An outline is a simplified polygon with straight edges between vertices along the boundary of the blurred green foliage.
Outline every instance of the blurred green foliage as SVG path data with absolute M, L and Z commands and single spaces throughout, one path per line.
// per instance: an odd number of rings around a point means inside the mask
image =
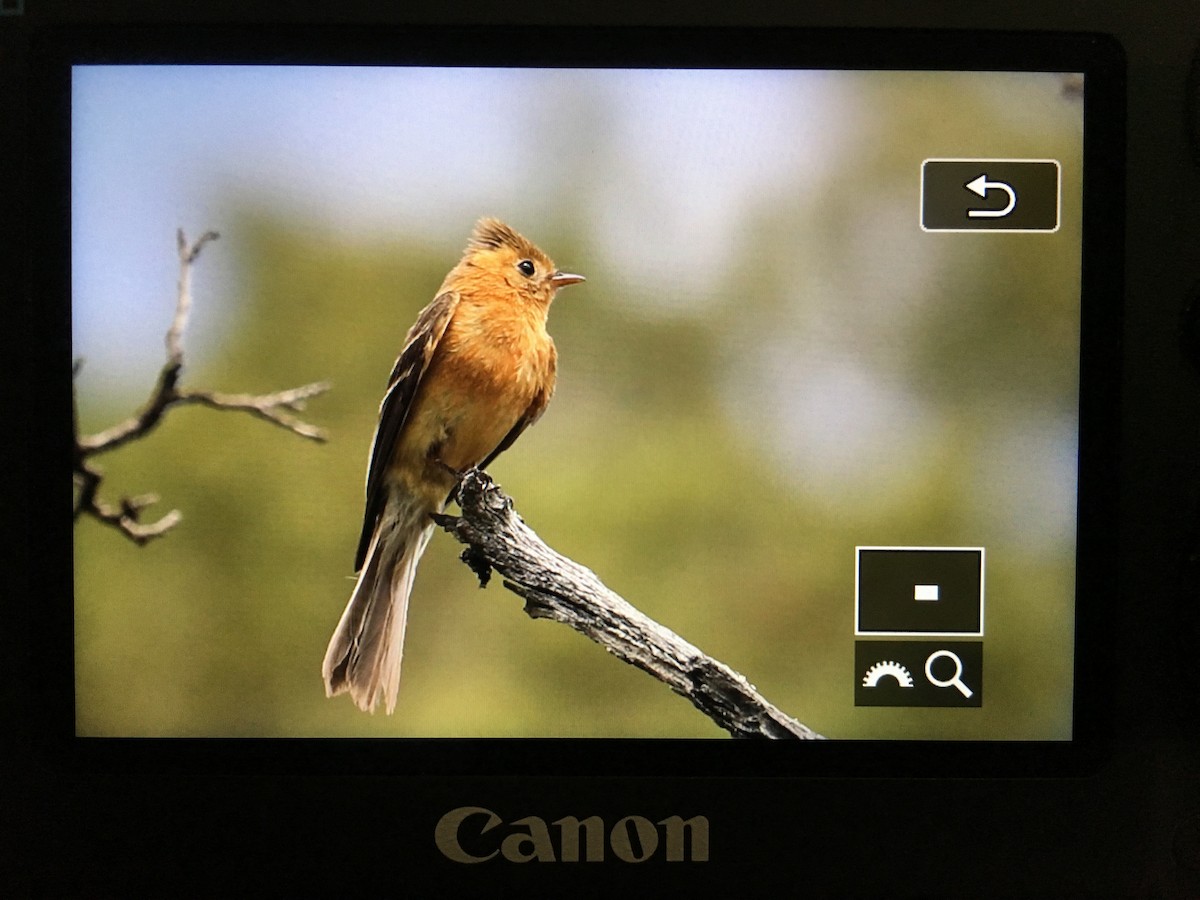
M 589 252 L 584 227 L 567 221 L 556 234 L 512 223 L 589 283 L 562 293 L 549 320 L 560 351 L 560 388 L 544 419 L 490 468 L 528 523 L 555 549 L 587 566 L 641 610 L 742 673 L 779 707 L 831 737 L 1069 737 L 1073 564 L 1070 534 L 1028 535 L 1039 509 L 1020 505 L 1058 470 L 1034 473 L 1072 420 L 1076 388 L 1075 325 L 1078 300 L 1079 120 L 1053 106 L 1079 102 L 1038 85 L 997 98 L 957 85 L 921 89 L 863 79 L 865 114 L 857 149 L 819 184 L 783 184 L 749 229 L 730 235 L 742 261 L 700 301 L 663 304 L 623 278 L 620 261 Z M 422 563 L 412 599 L 399 704 L 395 716 L 361 714 L 345 697 L 326 700 L 319 671 L 325 645 L 351 590 L 366 460 L 379 399 L 407 328 L 456 259 L 419 235 L 382 235 L 353 241 L 231 195 L 237 224 L 205 253 L 236 254 L 243 290 L 226 343 L 203 359 L 188 355 L 184 383 L 220 390 L 266 392 L 325 378 L 335 385 L 304 414 L 332 436 L 320 446 L 246 416 L 193 408 L 174 410 L 154 434 L 100 460 L 108 493 L 156 491 L 185 517 L 177 529 L 142 549 L 90 520 L 75 528 L 77 725 L 85 735 L 722 736 L 721 731 L 668 689 L 559 624 L 529 620 L 497 581 L 481 592 L 450 537 L 436 534 Z M 855 544 L 987 546 L 986 704 L 982 710 L 855 709 L 853 705 L 853 575 Z M 1063 228 L 1054 235 L 926 235 L 916 227 L 916 172 L 925 156 L 1057 157 L 1065 167 Z M 847 360 L 906 404 L 895 427 L 871 445 L 884 463 L 808 449 L 793 405 Z M 117 396 L 82 412 L 85 431 L 127 414 L 138 398 Z M 1016 112 L 981 133 L 980 118 L 1008 101 Z M 205 315 L 203 257 L 196 277 L 196 315 Z

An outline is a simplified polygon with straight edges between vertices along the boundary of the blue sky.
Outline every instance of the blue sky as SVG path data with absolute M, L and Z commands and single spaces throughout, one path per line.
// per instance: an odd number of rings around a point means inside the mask
M 854 129 L 852 92 L 827 73 L 380 68 L 89 66 L 76 68 L 73 85 L 73 295 L 75 356 L 86 356 L 89 376 L 114 386 L 143 384 L 161 360 L 161 336 L 169 322 L 176 275 L 174 232 L 228 231 L 230 196 L 257 197 L 323 233 L 420 235 L 455 259 L 474 219 L 494 213 L 537 235 L 537 223 L 585 205 L 596 251 L 624 260 L 627 277 L 662 281 L 678 292 L 703 292 L 732 250 L 727 232 L 785 177 L 804 170 L 817 180 Z M 220 310 L 237 300 L 229 254 L 215 245 L 195 272 L 198 305 L 188 346 L 199 349 L 220 336 Z

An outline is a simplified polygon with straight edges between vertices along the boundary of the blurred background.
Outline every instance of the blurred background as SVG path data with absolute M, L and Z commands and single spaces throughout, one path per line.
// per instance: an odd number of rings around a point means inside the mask
M 481 592 L 448 535 L 434 535 L 413 592 L 399 703 L 394 716 L 362 714 L 346 697 L 324 698 L 320 660 L 351 589 L 366 462 L 379 401 L 406 330 L 456 261 L 478 216 L 500 216 L 588 282 L 561 294 L 549 318 L 560 356 L 558 391 L 544 418 L 489 469 L 547 544 L 590 568 L 639 609 L 746 676 L 774 704 L 829 737 L 1062 738 L 1070 737 L 1082 106 L 1070 76 L 1015 74 L 177 67 L 77 68 L 73 96 L 73 323 L 81 429 L 97 432 L 142 404 L 161 364 L 175 300 L 175 229 L 221 232 L 195 266 L 184 385 L 261 393 L 328 378 L 334 386 L 303 414 L 331 436 L 320 446 L 243 414 L 177 408 L 150 437 L 100 458 L 106 499 L 155 491 L 183 523 L 142 549 L 92 520 L 76 525 L 76 716 L 80 735 L 722 736 L 726 734 L 659 683 L 560 624 L 529 620 L 497 581 Z M 986 700 L 982 710 L 854 708 L 854 546 L 862 544 L 987 547 Z M 926 157 L 1055 158 L 1063 165 L 1062 227 L 1054 234 L 931 234 L 918 228 L 919 166 Z

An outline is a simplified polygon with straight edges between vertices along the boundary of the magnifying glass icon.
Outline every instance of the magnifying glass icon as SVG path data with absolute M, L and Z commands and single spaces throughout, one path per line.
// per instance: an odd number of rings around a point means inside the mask
M 935 686 L 943 688 L 954 686 L 967 700 L 973 696 L 973 691 L 963 683 L 961 679 L 963 670 L 963 663 L 959 656 L 950 650 L 938 650 L 931 654 L 927 659 L 925 666 L 925 673 L 929 682 Z M 952 676 L 947 679 L 939 679 L 934 676 L 932 667 L 934 662 L 941 658 L 947 658 L 952 660 L 955 668 Z

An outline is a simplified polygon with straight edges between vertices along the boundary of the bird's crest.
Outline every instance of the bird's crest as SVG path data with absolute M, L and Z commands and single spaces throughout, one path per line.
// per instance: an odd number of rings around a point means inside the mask
M 475 225 L 468 246 L 468 250 L 486 250 L 507 247 L 524 257 L 544 255 L 534 245 L 509 226 L 495 218 L 486 217 L 480 219 Z

